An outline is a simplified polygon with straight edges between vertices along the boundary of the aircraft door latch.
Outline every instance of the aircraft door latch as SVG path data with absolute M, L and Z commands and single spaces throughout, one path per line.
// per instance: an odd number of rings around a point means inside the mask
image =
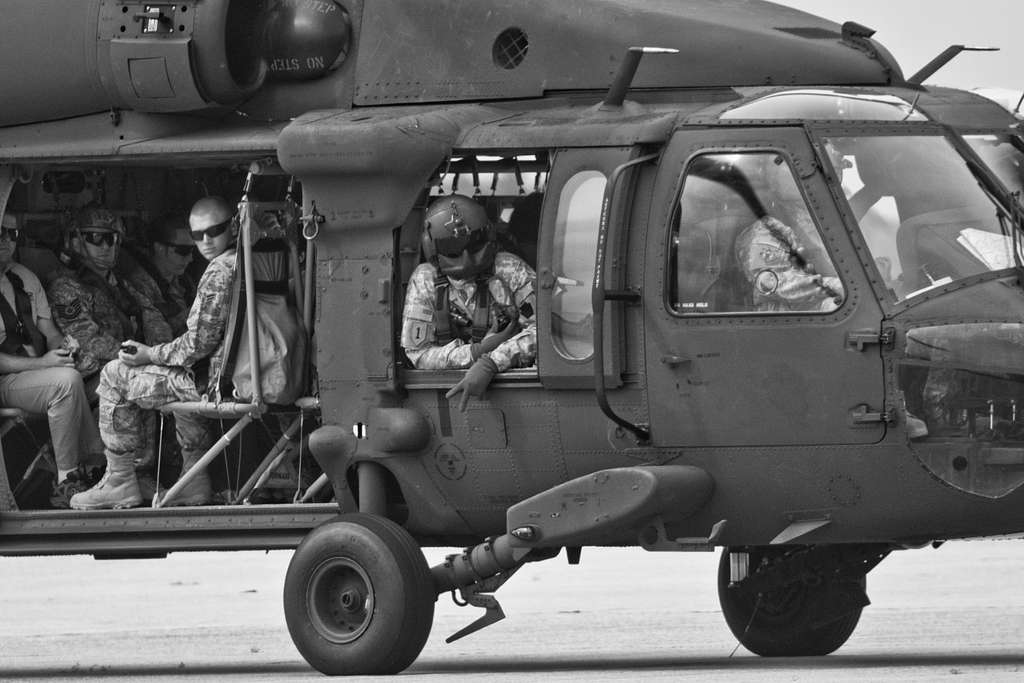
M 895 422 L 895 414 L 891 411 L 887 410 L 877 411 L 872 411 L 870 407 L 866 404 L 861 404 L 850 411 L 850 421 L 852 425 L 861 425 L 882 423 L 887 424 L 891 424 Z
M 847 350 L 863 352 L 868 345 L 877 345 L 890 350 L 894 345 L 896 335 L 894 328 L 884 328 L 881 333 L 873 330 L 861 330 L 849 332 L 846 338 L 846 346 Z

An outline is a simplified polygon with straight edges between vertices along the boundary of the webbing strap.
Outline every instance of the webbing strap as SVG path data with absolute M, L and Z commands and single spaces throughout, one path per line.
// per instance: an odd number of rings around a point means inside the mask
M 434 282 L 434 308 L 433 315 L 434 319 L 435 337 L 438 344 L 444 346 L 451 342 L 453 338 L 450 314 L 449 291 L 449 281 L 439 270 Z

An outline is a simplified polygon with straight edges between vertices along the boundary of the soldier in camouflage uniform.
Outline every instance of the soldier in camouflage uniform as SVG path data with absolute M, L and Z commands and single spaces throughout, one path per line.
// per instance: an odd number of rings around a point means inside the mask
M 170 342 L 153 346 L 129 339 L 120 350 L 119 357 L 102 368 L 98 393 L 100 397 L 100 431 L 105 447 L 108 471 L 95 487 L 71 498 L 71 507 L 77 509 L 97 509 L 131 507 L 140 504 L 142 500 L 133 465 L 134 456 L 140 445 L 140 421 L 144 412 L 174 402 L 200 400 L 209 378 L 217 377 L 224 360 L 224 338 L 230 312 L 232 285 L 236 272 L 235 246 L 237 227 L 230 205 L 218 196 L 200 199 L 193 207 L 189 219 L 192 237 L 201 254 L 209 263 L 198 285 L 197 296 L 189 312 L 186 332 Z M 198 416 L 179 414 L 176 420 L 176 430 L 183 457 L 182 474 L 192 468 L 213 442 L 209 420 Z M 198 474 L 172 503 L 183 505 L 201 505 L 209 502 L 212 495 L 209 474 L 203 472 Z
M 116 358 L 122 341 L 129 338 L 140 338 L 151 344 L 169 341 L 173 336 L 167 322 L 150 301 L 130 283 L 118 278 L 113 271 L 124 234 L 123 222 L 108 210 L 88 205 L 78 211 L 67 232 L 62 259 L 68 266 L 49 283 L 47 291 L 57 326 L 79 344 L 79 356 L 76 367 L 86 379 L 94 376 L 105 363 Z
M 68 226 L 61 258 L 66 265 L 47 286 L 55 323 L 63 332 L 77 343 L 79 350 L 76 369 L 85 377 L 87 393 L 94 398 L 99 371 L 105 363 L 116 358 L 122 341 L 129 338 L 141 338 L 150 344 L 165 342 L 173 338 L 170 326 L 148 298 L 129 282 L 117 276 L 115 270 L 125 232 L 123 222 L 109 210 L 93 205 L 80 208 Z M 155 423 L 149 416 L 142 430 L 145 440 L 144 446 L 139 452 L 137 468 L 147 471 L 154 467 L 156 450 Z M 155 484 L 148 476 L 146 489 L 148 497 Z
M 837 277 L 817 273 L 811 253 L 824 253 L 819 241 L 813 239 L 817 234 L 812 224 L 807 232 L 817 244 L 807 246 L 794 229 L 770 215 L 765 215 L 740 233 L 736 241 L 736 256 L 745 277 L 752 284 L 754 310 L 765 312 L 832 312 L 844 301 L 843 285 Z
M 178 336 L 185 331 L 188 314 L 196 293 L 196 283 L 186 271 L 191 262 L 195 251 L 185 218 L 179 215 L 168 217 L 155 225 L 150 235 L 151 243 L 146 251 L 131 251 L 135 261 L 119 271 L 129 283 L 148 298 L 169 324 L 173 335 Z
M 482 397 L 494 375 L 507 369 L 533 366 L 536 355 L 534 272 L 522 259 L 507 252 L 498 252 L 493 229 L 482 206 L 465 196 L 452 195 L 435 200 L 426 212 L 422 246 L 428 262 L 419 265 L 412 274 L 405 299 L 401 343 L 410 362 L 418 369 L 441 369 L 468 368 L 466 375 L 445 395 L 450 399 L 460 394 L 460 409 L 464 411 L 470 396 Z

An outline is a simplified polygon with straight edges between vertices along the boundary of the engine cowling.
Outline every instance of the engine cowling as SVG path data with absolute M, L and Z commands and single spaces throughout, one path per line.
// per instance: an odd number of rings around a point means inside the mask
M 4 24 L 19 27 L 19 31 L 5 31 L 0 47 L 0 91 L 3 103 L 0 109 L 0 126 L 65 118 L 110 109 L 129 109 L 148 112 L 183 112 L 236 104 L 256 92 L 262 86 L 268 71 L 258 38 L 260 14 L 252 11 L 252 0 L 185 0 L 175 3 L 146 0 L 4 0 Z

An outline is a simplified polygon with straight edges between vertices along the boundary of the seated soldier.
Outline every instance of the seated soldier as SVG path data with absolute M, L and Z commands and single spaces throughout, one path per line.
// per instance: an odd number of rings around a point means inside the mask
M 533 366 L 536 354 L 534 272 L 522 259 L 506 252 L 498 252 L 493 229 L 482 206 L 465 196 L 455 194 L 437 199 L 427 208 L 422 244 L 427 261 L 414 270 L 409 283 L 404 306 L 401 343 L 410 362 L 418 369 L 468 368 L 466 375 L 445 395 L 450 399 L 461 393 L 460 409 L 464 411 L 470 396 L 482 397 L 495 373 L 512 368 Z
M 765 215 L 740 233 L 735 242 L 736 258 L 746 279 L 753 287 L 753 310 L 765 312 L 829 312 L 837 309 L 844 299 L 843 285 L 837 277 L 823 276 L 816 271 L 808 248 L 793 229 L 772 216 Z
M 49 306 L 40 281 L 30 270 L 13 261 L 19 230 L 15 216 L 3 215 L 0 233 L 0 405 L 21 409 L 29 413 L 47 415 L 58 475 L 49 501 L 56 508 L 67 508 L 70 496 L 89 487 L 86 465 L 103 450 L 98 431 L 90 411 L 81 375 L 74 368 L 74 354 L 65 346 L 65 340 L 52 321 Z
M 189 232 L 187 223 L 183 216 L 173 215 L 157 222 L 150 235 L 151 241 L 146 251 L 133 251 L 135 264 L 122 274 L 137 290 L 146 296 L 161 313 L 170 326 L 172 333 L 176 336 L 183 333 L 189 310 L 195 297 L 196 283 L 187 272 L 195 251 Z
M 232 286 L 236 270 L 236 242 L 238 227 L 231 206 L 221 197 L 207 197 L 195 202 L 189 217 L 191 236 L 200 253 L 209 263 L 198 285 L 197 295 L 189 313 L 185 333 L 167 343 L 152 346 L 130 339 L 121 346 L 118 358 L 105 365 L 100 375 L 99 394 L 100 430 L 108 466 L 104 477 L 95 487 L 71 498 L 71 507 L 77 509 L 99 509 L 132 507 L 141 504 L 142 499 L 133 461 L 141 445 L 140 428 L 143 413 L 174 402 L 200 400 L 209 379 L 217 376 L 224 361 L 224 336 L 230 312 Z M 176 431 L 183 458 L 182 475 L 195 465 L 213 442 L 208 419 L 195 415 L 177 414 Z M 199 473 L 171 504 L 182 505 L 201 505 L 210 502 L 212 495 L 210 477 L 205 471 Z
M 114 271 L 124 233 L 122 221 L 109 211 L 95 206 L 87 206 L 78 211 L 66 230 L 62 260 L 67 265 L 49 285 L 47 292 L 53 309 L 55 322 L 61 331 L 78 341 L 80 352 L 76 368 L 87 378 L 94 376 L 104 364 L 116 358 L 122 341 L 128 338 L 142 339 L 151 344 L 169 341 L 173 336 L 169 325 L 150 300 L 130 283 L 118 277 Z

